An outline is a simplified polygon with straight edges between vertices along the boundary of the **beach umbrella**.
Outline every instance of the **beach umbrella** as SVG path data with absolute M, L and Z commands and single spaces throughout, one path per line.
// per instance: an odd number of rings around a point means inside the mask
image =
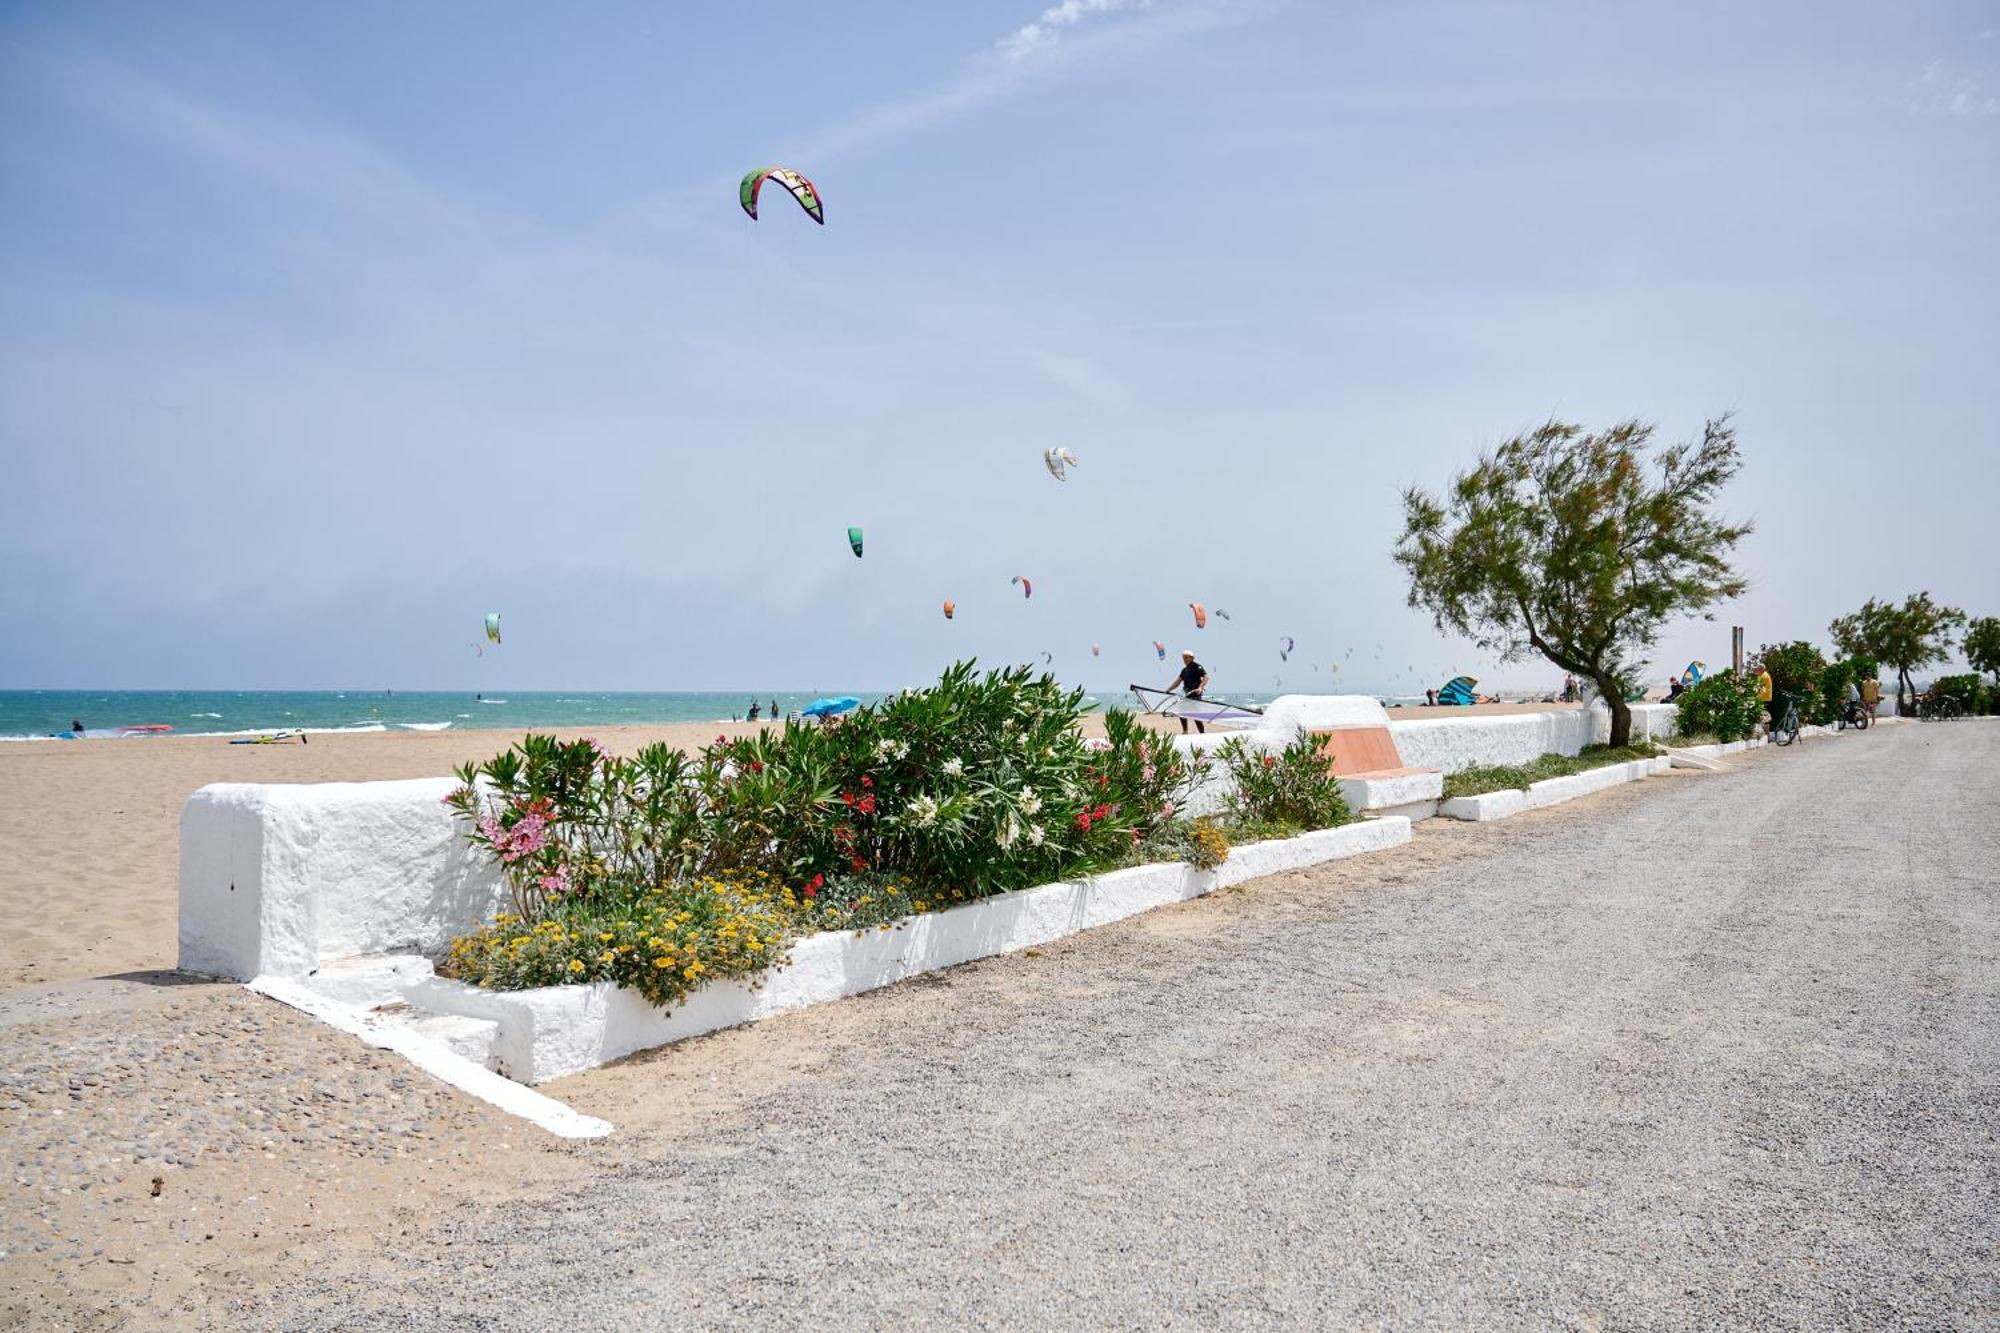
M 817 698 L 801 710 L 802 716 L 815 717 L 831 716 L 847 712 L 859 707 L 861 701 L 851 696 Z

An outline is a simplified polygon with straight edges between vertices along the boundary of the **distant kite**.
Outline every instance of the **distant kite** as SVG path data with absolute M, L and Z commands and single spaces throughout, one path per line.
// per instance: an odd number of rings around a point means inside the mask
M 1153 641 L 1153 645 L 1158 659 L 1165 660 L 1166 656 L 1166 649 L 1163 641 Z
M 1024 599 L 1032 596 L 1032 582 L 1025 576 L 1016 575 L 1011 577 L 1010 584 L 1018 585 L 1023 589 Z
M 1233 619 L 1226 610 L 1218 607 L 1214 613 L 1219 618 L 1225 621 L 1229 621 Z
M 944 617 L 949 620 L 954 618 L 955 608 L 955 602 L 948 599 L 943 602 L 942 607 Z
M 847 528 L 847 539 L 855 557 L 859 558 L 863 556 L 864 537 L 862 528 L 851 526 Z
M 1192 613 L 1196 629 L 1205 629 L 1207 622 L 1208 614 L 1204 606 L 1198 602 L 1192 602 L 1188 604 Z
M 1043 459 L 1046 468 L 1057 481 L 1066 481 L 1066 468 L 1080 466 L 1076 457 L 1067 447 L 1052 447 L 1044 450 Z
M 497 645 L 502 643 L 501 626 L 501 614 L 495 610 L 486 614 L 484 618 L 484 631 L 487 639 L 492 643 Z
M 793 196 L 808 215 L 818 224 L 824 225 L 823 205 L 815 186 L 801 173 L 786 167 L 768 166 L 753 170 L 743 177 L 739 187 L 739 202 L 746 213 L 754 220 L 758 217 L 758 197 L 765 180 L 775 180 Z
M 1093 657 L 1097 657 L 1101 655 L 1101 644 L 1097 642 L 1093 642 L 1091 646 L 1091 652 Z
M 1290 653 L 1295 648 L 1295 640 L 1290 636 L 1282 636 L 1280 650 L 1281 661 L 1288 661 Z

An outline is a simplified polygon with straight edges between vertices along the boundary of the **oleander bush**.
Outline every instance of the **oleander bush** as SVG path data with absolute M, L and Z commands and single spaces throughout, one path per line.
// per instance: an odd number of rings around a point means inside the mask
M 1169 846 L 1218 860 L 1228 852 L 1226 835 L 1190 831 L 1181 809 L 1206 770 L 1122 711 L 1104 714 L 1105 738 L 1086 741 L 1077 730 L 1083 695 L 1025 667 L 985 672 L 961 662 L 930 689 L 904 692 L 828 725 L 797 721 L 750 738 L 718 740 L 692 755 L 658 744 L 623 759 L 591 741 L 532 735 L 485 763 L 465 765 L 447 801 L 463 819 L 469 840 L 499 864 L 510 890 L 510 911 L 457 943 L 444 967 L 464 980 L 505 988 L 609 979 L 668 1004 L 703 979 L 754 974 L 802 934 L 824 929 L 868 928 L 991 894 L 1130 864 L 1140 851 Z
M 1290 833 L 1334 827 L 1350 821 L 1352 817 L 1334 772 L 1333 760 L 1316 739 L 1302 731 L 1280 752 L 1254 750 L 1239 737 L 1228 738 L 1218 752 L 1233 782 L 1225 803 L 1230 820 L 1238 825 L 1280 829 Z
M 1746 739 L 1754 734 L 1764 709 L 1757 697 L 1757 680 L 1753 674 L 1724 669 L 1707 677 L 1681 694 L 1676 701 L 1678 733 L 1687 734 L 1710 733 L 1726 742 Z

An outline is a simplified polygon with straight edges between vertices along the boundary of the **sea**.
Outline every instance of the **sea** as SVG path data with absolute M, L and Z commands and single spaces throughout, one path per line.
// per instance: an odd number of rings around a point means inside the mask
M 556 728 L 742 720 L 754 698 L 766 715 L 774 698 L 782 715 L 799 710 L 823 694 L 851 694 L 866 703 L 885 697 L 882 691 L 799 692 L 767 689 L 696 692 L 507 691 L 490 694 L 388 690 L 304 691 L 0 690 L 0 741 L 73 739 L 73 723 L 82 723 L 81 739 L 141 739 L 162 735 L 254 735 L 280 731 L 316 733 Z M 1108 688 L 1089 697 L 1085 707 L 1134 707 L 1130 693 Z M 1273 695 L 1230 693 L 1228 700 L 1258 708 Z

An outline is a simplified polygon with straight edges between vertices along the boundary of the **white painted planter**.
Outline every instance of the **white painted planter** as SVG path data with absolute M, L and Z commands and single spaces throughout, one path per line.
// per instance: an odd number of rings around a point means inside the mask
M 1090 879 L 1045 885 L 907 919 L 891 931 L 824 933 L 806 938 L 791 949 L 791 965 L 768 973 L 755 984 L 735 980 L 705 987 L 671 1013 L 610 982 L 497 993 L 434 977 L 412 982 L 404 991 L 410 1002 L 428 1010 L 496 1021 L 500 1027 L 493 1053 L 510 1077 L 532 1084 L 587 1069 L 631 1053 L 878 988 L 922 973 L 1037 945 L 1268 874 L 1380 850 L 1410 841 L 1407 819 L 1383 818 L 1234 849 L 1226 863 L 1209 872 L 1176 863 L 1139 866 Z
M 1512 789 L 1444 800 L 1439 806 L 1439 815 L 1455 819 L 1482 822 L 1506 818 L 1524 811 L 1545 808 L 1667 771 L 1670 760 L 1666 755 L 1607 765 L 1581 773 L 1534 782 L 1526 790 Z

